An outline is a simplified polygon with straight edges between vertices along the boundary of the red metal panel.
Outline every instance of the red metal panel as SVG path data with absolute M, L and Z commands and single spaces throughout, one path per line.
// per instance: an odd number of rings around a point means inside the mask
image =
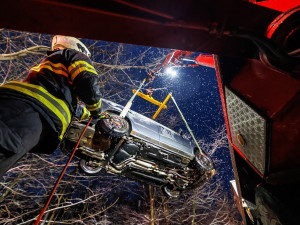
M 255 4 L 259 5 L 272 9 L 277 10 L 283 12 L 284 12 L 299 5 L 300 5 L 300 1 L 298 0 L 269 0 L 265 1 L 258 2 Z
M 250 60 L 245 63 L 238 76 L 233 79 L 230 85 L 233 88 L 243 95 L 247 100 L 255 105 L 266 115 L 270 118 L 274 118 L 279 116 L 285 106 L 286 106 L 287 102 L 291 101 L 300 89 L 300 82 L 292 77 L 288 74 L 278 71 L 272 69 L 267 67 L 262 63 L 256 60 Z
M 271 21 L 278 15 L 277 11 L 272 10 L 239 0 L 163 0 L 154 0 L 150 1 L 140 0 L 123 1 L 117 0 L 88 1 L 84 0 L 24 0 L 0 0 L 0 27 L 34 32 L 54 34 L 62 34 L 80 37 L 109 41 L 151 46 L 162 47 L 224 55 L 235 55 L 252 56 L 254 51 L 252 42 L 244 39 L 221 36 L 221 30 L 241 28 L 263 34 Z
M 291 176 L 299 176 L 296 174 L 291 174 L 299 169 L 300 163 L 300 153 L 299 149 L 300 143 L 299 134 L 300 136 L 300 81 L 285 73 L 271 69 L 260 62 L 256 60 L 248 60 L 240 71 L 232 80 L 229 86 L 247 101 L 246 102 L 268 118 L 271 124 L 270 140 L 268 149 L 270 158 L 269 173 L 271 178 L 270 181 L 288 179 L 287 173 Z M 280 175 L 282 178 L 278 179 Z
M 196 63 L 200 65 L 212 68 L 215 68 L 215 63 L 212 55 L 206 55 L 200 54 L 195 60 Z
M 223 111 L 225 121 L 228 137 L 230 144 L 237 153 L 246 161 L 257 174 L 261 177 L 263 177 L 263 176 L 252 164 L 238 148 L 233 144 L 229 125 L 227 109 L 226 104 L 226 100 L 224 94 L 225 93 L 224 90 L 223 78 L 221 72 L 220 64 L 218 56 L 214 56 L 214 60 L 216 72 L 218 83 L 221 100 Z
M 218 56 L 215 55 L 214 58 L 215 67 L 216 71 L 217 78 L 219 90 L 222 106 L 224 116 L 226 127 L 227 132 L 229 141 L 232 143 L 231 132 L 230 133 L 230 128 L 228 120 L 228 116 L 227 112 L 226 101 L 224 94 L 224 87 L 223 78 L 221 73 L 220 64 Z M 243 159 L 244 158 L 246 157 L 242 155 Z
M 282 172 L 282 168 L 289 170 L 293 173 L 293 170 L 300 170 L 300 153 L 299 149 L 300 145 L 300 103 L 300 94 L 298 90 L 298 94 L 288 102 L 285 108 L 283 108 L 280 114 L 277 118 L 273 120 L 272 129 L 272 138 L 271 166 L 272 172 L 277 173 Z

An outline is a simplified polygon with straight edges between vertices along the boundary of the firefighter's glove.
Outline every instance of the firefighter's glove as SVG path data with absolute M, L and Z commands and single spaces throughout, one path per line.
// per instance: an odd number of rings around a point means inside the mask
M 107 119 L 111 117 L 111 115 L 107 112 L 101 112 L 101 113 L 93 117 L 93 118 L 98 119 Z

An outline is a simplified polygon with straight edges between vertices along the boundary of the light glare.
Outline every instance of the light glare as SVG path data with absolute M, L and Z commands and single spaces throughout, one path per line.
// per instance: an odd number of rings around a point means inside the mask
M 173 77 L 174 77 L 178 74 L 177 73 L 172 67 L 168 67 L 166 70 L 166 73 L 172 76 Z

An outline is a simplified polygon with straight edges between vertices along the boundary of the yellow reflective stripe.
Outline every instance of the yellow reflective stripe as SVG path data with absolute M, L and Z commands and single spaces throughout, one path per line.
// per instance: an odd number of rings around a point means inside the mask
M 90 117 L 90 113 L 84 106 L 83 108 L 84 112 L 83 110 L 83 115 L 81 116 L 81 120 L 86 119 L 88 119 Z
M 46 64 L 48 64 L 54 67 L 60 68 L 66 72 L 67 72 L 67 68 L 61 63 L 54 63 L 48 60 L 44 62 L 35 67 L 31 68 L 34 69 L 38 69 L 42 66 Z
M 90 111 L 94 111 L 100 108 L 101 106 L 101 100 L 100 98 L 99 102 L 92 105 L 90 105 L 86 104 L 86 108 Z
M 71 120 L 71 116 L 70 111 L 68 107 L 64 101 L 56 97 L 48 92 L 47 90 L 40 86 L 28 83 L 19 82 L 15 81 L 13 81 L 7 84 L 17 84 L 26 86 L 31 87 L 37 89 L 42 92 L 48 97 L 55 101 L 59 106 L 60 107 L 66 112 L 67 112 L 67 119 L 69 123 Z
M 26 94 L 36 99 L 42 103 L 54 113 L 60 120 L 62 124 L 62 131 L 60 135 L 61 140 L 63 136 L 63 135 L 67 128 L 67 127 L 71 120 L 71 117 L 69 109 L 65 103 L 65 102 L 57 98 L 49 93 L 48 91 L 41 87 L 36 85 L 20 82 L 19 82 L 14 81 L 9 83 L 2 86 L 0 87 L 3 88 L 9 88 Z
M 69 72 L 74 69 L 79 65 L 83 64 L 84 65 L 88 68 L 91 69 L 96 73 L 97 73 L 92 65 L 91 65 L 85 61 L 76 61 L 76 62 L 69 66 L 68 70 Z
M 75 78 L 76 78 L 78 74 L 84 71 L 87 71 L 95 74 L 97 75 L 99 74 L 95 71 L 94 67 L 85 61 L 78 61 L 69 66 L 68 71 L 70 73 L 72 82 Z
M 58 74 L 60 74 L 66 76 L 68 79 L 69 77 L 69 75 L 66 67 L 61 63 L 52 63 L 51 61 L 47 61 L 43 63 L 42 63 L 35 67 L 31 68 L 31 70 L 38 72 L 42 69 L 48 69 Z

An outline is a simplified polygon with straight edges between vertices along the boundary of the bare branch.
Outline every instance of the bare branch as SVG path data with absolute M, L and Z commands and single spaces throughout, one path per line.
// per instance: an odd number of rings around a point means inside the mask
M 36 54 L 36 52 L 41 51 L 45 51 L 52 50 L 49 47 L 45 46 L 35 46 L 25 49 L 21 50 L 17 52 L 6 54 L 1 54 L 0 57 L 0 61 L 12 60 L 15 59 L 26 56 L 29 54 Z

